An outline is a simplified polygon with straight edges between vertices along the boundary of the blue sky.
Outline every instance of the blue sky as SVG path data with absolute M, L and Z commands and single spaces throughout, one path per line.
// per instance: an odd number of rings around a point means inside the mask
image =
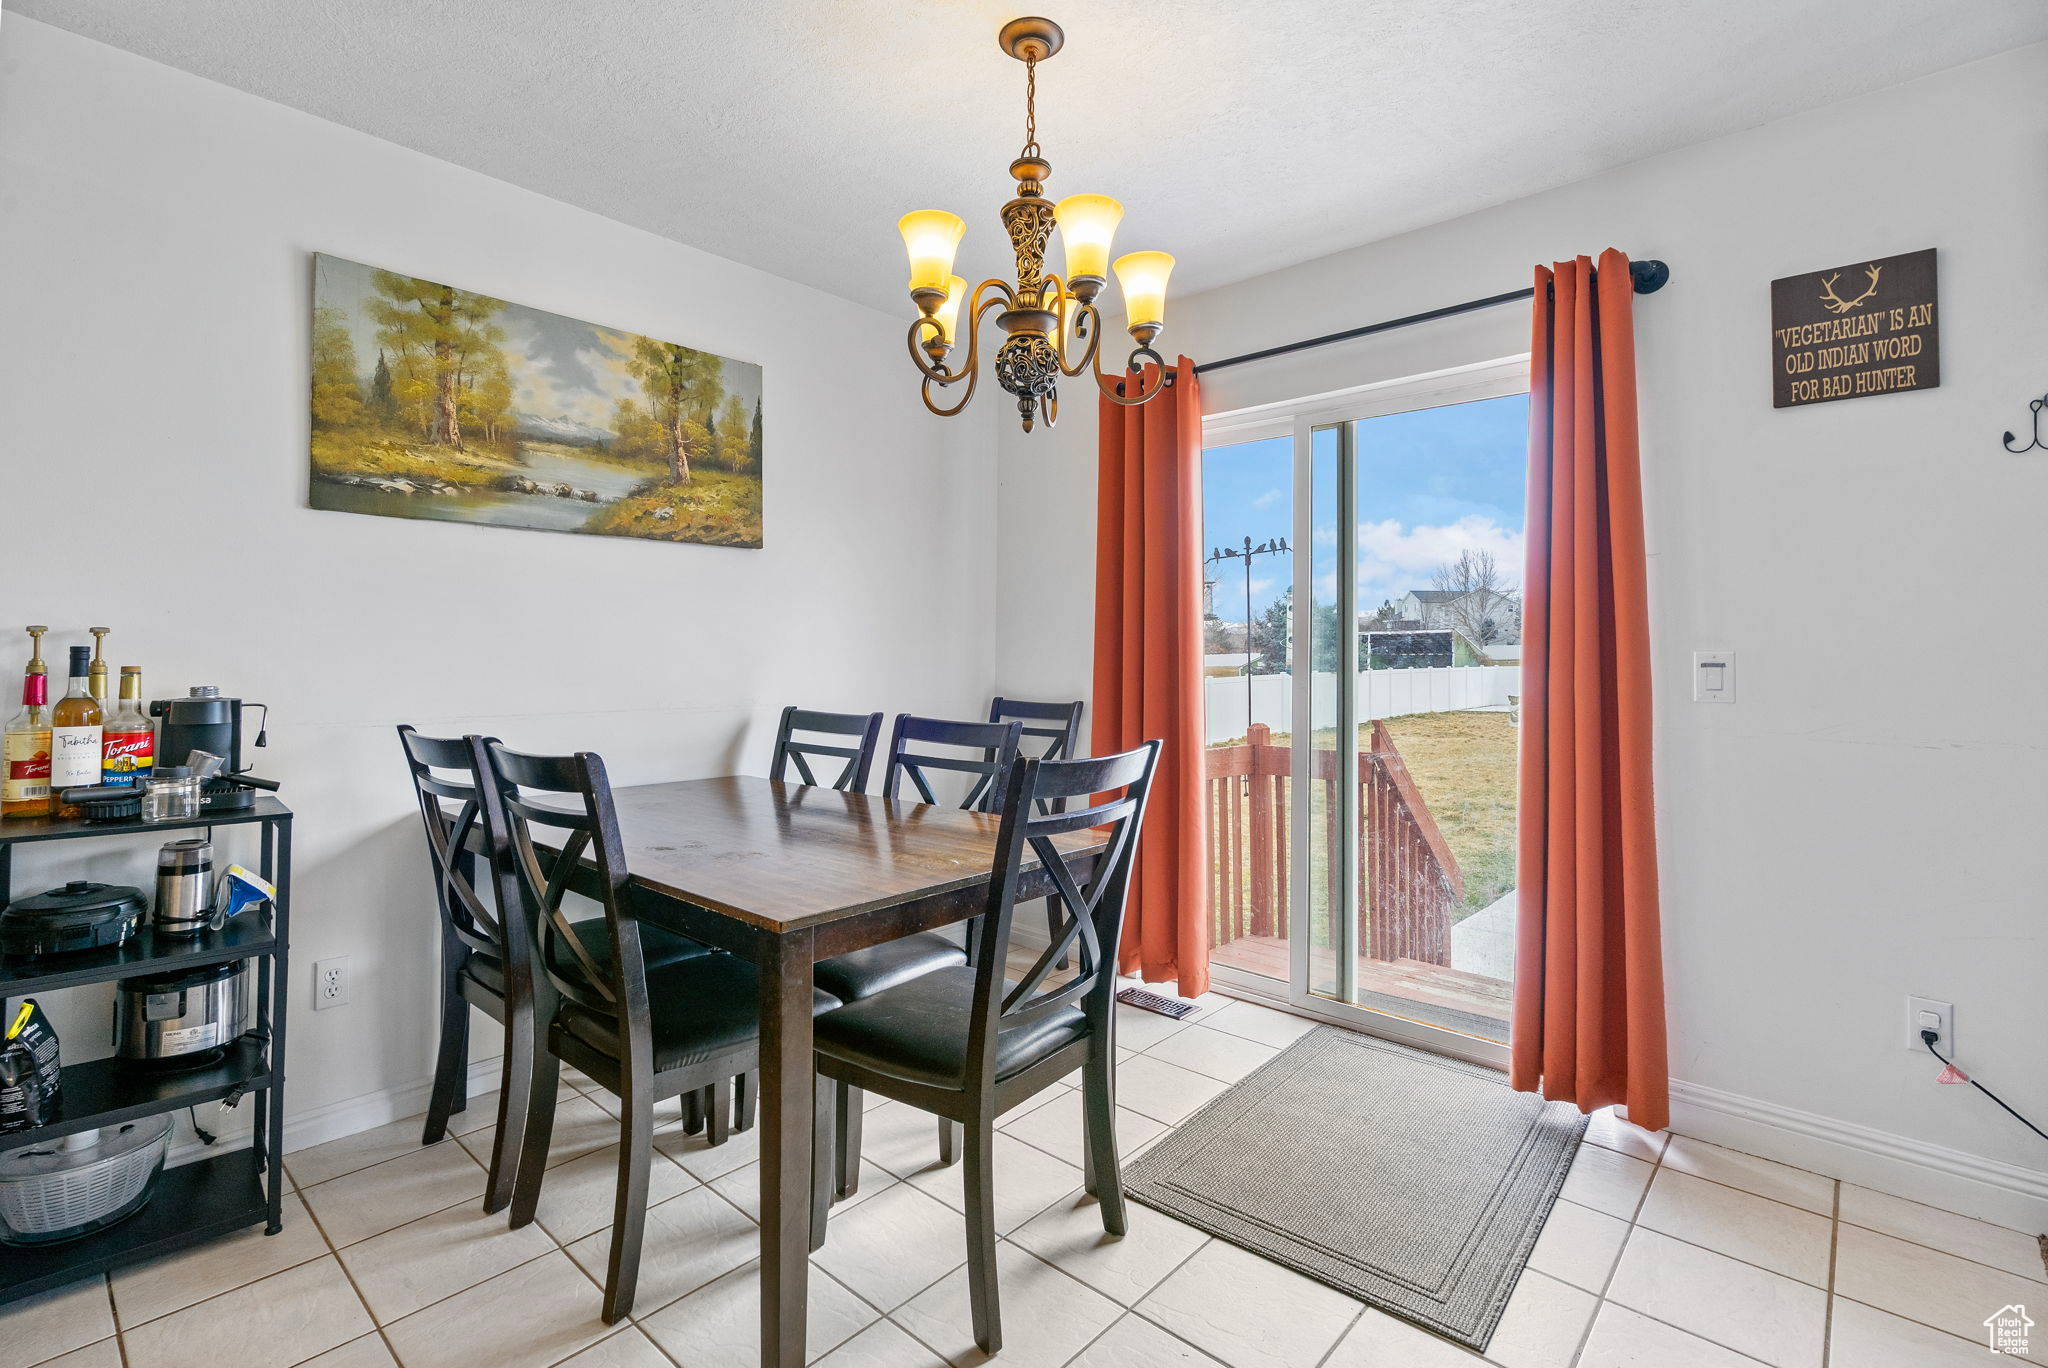
M 1516 395 L 1365 420 L 1359 424 L 1359 605 L 1367 611 L 1411 588 L 1430 588 L 1430 571 L 1465 548 L 1491 550 L 1512 584 L 1520 585 L 1526 493 L 1527 396 Z M 1292 439 L 1279 438 L 1208 449 L 1204 457 L 1204 555 L 1217 546 L 1293 536 Z M 1271 556 L 1255 560 L 1251 594 L 1255 611 L 1274 600 L 1292 580 L 1291 557 Z M 1241 620 L 1244 586 L 1241 563 L 1227 562 L 1209 572 L 1218 578 L 1216 613 L 1227 620 Z

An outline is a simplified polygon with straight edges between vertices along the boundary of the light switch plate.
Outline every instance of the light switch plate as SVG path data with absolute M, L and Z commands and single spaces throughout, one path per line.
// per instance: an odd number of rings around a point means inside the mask
M 1733 703 L 1736 697 L 1735 658 L 1731 651 L 1695 651 L 1693 658 L 1694 701 L 1706 703 Z

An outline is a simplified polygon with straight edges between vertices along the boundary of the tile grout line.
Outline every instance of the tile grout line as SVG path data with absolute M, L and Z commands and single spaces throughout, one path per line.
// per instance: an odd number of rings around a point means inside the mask
M 1590 1340 L 1593 1329 L 1608 1301 L 1608 1294 L 1620 1265 L 1637 1230 L 1639 1217 L 1657 1177 L 1664 1167 L 1664 1160 L 1670 1146 L 1671 1133 L 1666 1130 L 1664 1142 L 1658 1147 L 1656 1158 L 1650 1162 L 1651 1170 L 1628 1220 L 1628 1229 L 1621 1247 L 1617 1251 L 1597 1294 L 1593 1310 L 1567 1364 L 1567 1368 L 1576 1368 Z
M 1664 1157 L 1669 1151 L 1671 1138 L 1675 1138 L 1674 1133 L 1667 1132 L 1667 1139 L 1654 1164 L 1650 1182 L 1646 1183 L 1642 1196 L 1638 1201 L 1635 1216 L 1630 1219 L 1630 1241 L 1638 1229 L 1702 1250 L 1773 1275 L 1804 1286 L 1813 1286 L 1802 1281 L 1763 1267 L 1710 1248 L 1647 1226 L 1641 1226 L 1638 1222 L 1642 1208 L 1646 1205 L 1650 1189 L 1654 1184 L 1656 1174 L 1664 1168 Z M 1763 1363 L 1766 1361 L 1757 1359 L 1753 1356 L 1695 1330 L 1688 1329 L 1623 1303 L 1615 1302 L 1613 1304 L 1633 1314 L 1667 1327 L 1680 1334 L 1692 1337 L 1715 1346 L 1737 1356 L 1753 1362 Z M 1626 1253 L 1628 1242 L 1625 1242 L 1622 1252 L 1617 1256 L 1614 1267 L 1610 1272 L 1607 1282 L 1600 1296 L 1600 1300 L 1595 1309 L 1594 1319 L 1597 1320 L 1600 1310 L 1608 1304 L 1607 1290 L 1611 1288 L 1614 1275 Z M 1590 1339 L 1591 1322 L 1588 1331 L 1573 1359 L 1573 1365 L 1577 1363 L 1579 1356 L 1583 1354 L 1586 1342 Z M 1681 1169 L 1671 1169 L 1682 1176 L 1694 1176 Z M 1793 1206 L 1793 1204 L 1780 1202 L 1779 1205 Z M 1761 1197 L 1761 1194 L 1750 1193 L 1749 1195 Z M 1769 1202 L 1777 1199 L 1763 1198 Z M 1795 1211 L 1807 1209 L 1794 1207 Z M 1730 1189 L 1737 1191 L 1747 1191 L 1743 1189 Z
M 374 1332 L 395 1364 L 400 1363 L 396 1350 L 374 1310 L 369 1304 L 354 1276 L 340 1256 L 340 1251 L 311 1207 L 301 1194 L 300 1203 L 316 1232 L 328 1249 L 327 1257 L 333 1258 L 372 1325 Z M 296 1191 L 297 1185 L 295 1179 L 293 1185 Z M 344 1343 L 354 1342 L 352 1338 Z
M 1367 1312 L 1374 1309 L 1370 1304 L 1361 1302 L 1358 1312 L 1354 1314 L 1328 1348 L 1316 1361 L 1315 1368 L 1323 1368 L 1364 1318 Z
M 1841 1182 L 1837 1179 L 1833 1186 L 1833 1211 L 1830 1229 L 1829 1254 L 1826 1295 L 1824 1307 L 1822 1368 L 1828 1368 L 1832 1358 L 1832 1335 L 1836 1277 L 1839 1254 L 1841 1195 Z

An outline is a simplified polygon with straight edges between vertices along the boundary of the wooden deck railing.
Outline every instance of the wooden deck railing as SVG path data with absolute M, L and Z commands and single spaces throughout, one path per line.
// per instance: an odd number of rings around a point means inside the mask
M 1359 767 L 1360 900 L 1364 951 L 1371 960 L 1413 959 L 1448 966 L 1453 911 L 1463 900 L 1463 881 L 1458 866 L 1383 723 L 1375 722 Z M 1212 936 L 1216 946 L 1246 937 L 1288 937 L 1291 917 L 1301 912 L 1291 882 L 1292 748 L 1272 745 L 1268 726 L 1255 723 L 1244 742 L 1207 749 L 1205 775 L 1210 824 Z M 1311 798 L 1327 869 L 1335 865 L 1337 756 L 1335 750 L 1317 750 L 1312 754 L 1314 781 L 1322 791 Z

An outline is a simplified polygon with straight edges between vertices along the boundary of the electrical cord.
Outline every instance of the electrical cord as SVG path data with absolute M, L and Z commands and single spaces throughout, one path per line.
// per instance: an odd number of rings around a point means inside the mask
M 2048 1141 L 2048 1131 L 2044 1131 L 2000 1098 L 1987 1087 L 1973 1078 L 1964 1074 L 1964 1079 L 2041 1138 Z M 1920 1037 L 1931 1054 L 1950 1069 L 1956 1069 L 1954 1062 L 1935 1049 L 1939 1034 L 1930 1028 L 1920 1031 Z

